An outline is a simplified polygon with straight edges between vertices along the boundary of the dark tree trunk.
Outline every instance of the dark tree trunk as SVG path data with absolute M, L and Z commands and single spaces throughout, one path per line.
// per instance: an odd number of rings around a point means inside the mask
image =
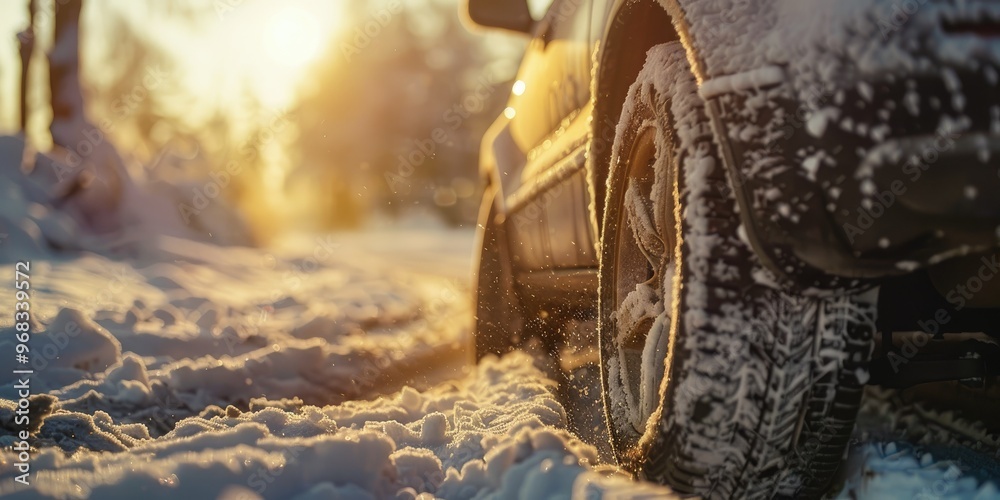
M 54 41 L 48 57 L 49 62 L 52 120 L 50 128 L 53 143 L 63 150 L 59 157 L 64 158 L 65 166 L 58 171 L 58 197 L 73 208 L 91 228 L 106 234 L 120 228 L 120 220 L 117 211 L 121 201 L 126 174 L 123 161 L 101 128 L 91 123 L 86 116 L 80 78 L 80 18 L 84 0 L 57 0 L 55 18 Z
M 79 75 L 79 21 L 83 0 L 62 0 L 56 2 L 54 42 L 49 55 L 52 120 L 50 131 L 55 144 L 71 149 L 75 146 L 86 123 L 83 106 L 83 99 Z
M 35 35 L 34 22 L 38 8 L 38 0 L 28 0 L 29 14 L 29 21 L 27 27 L 17 35 L 19 46 L 21 65 L 19 99 L 20 109 L 19 128 L 22 133 L 26 132 L 29 112 L 28 107 L 27 100 L 30 64 L 35 44 Z

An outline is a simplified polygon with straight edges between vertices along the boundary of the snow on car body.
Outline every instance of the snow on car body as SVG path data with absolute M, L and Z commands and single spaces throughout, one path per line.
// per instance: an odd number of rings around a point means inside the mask
M 997 171 L 989 166 L 1000 146 L 993 136 L 1000 131 L 1000 45 L 995 37 L 1000 5 L 987 2 L 956 2 L 855 0 L 843 2 L 794 1 L 667 2 L 674 12 L 682 13 L 684 35 L 701 88 L 726 140 L 720 141 L 743 206 L 751 210 L 744 219 L 757 252 L 771 257 L 774 272 L 792 276 L 800 286 L 851 286 L 844 278 L 868 278 L 907 272 L 958 253 L 970 253 L 991 248 L 997 242 L 998 204 L 991 196 L 978 196 L 1000 187 Z

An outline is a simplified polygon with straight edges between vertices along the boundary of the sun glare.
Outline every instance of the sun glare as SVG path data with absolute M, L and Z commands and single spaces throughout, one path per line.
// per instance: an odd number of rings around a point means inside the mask
M 338 0 L 287 0 L 283 2 L 248 2 L 244 8 L 234 10 L 231 16 L 224 19 L 216 35 L 226 40 L 218 46 L 226 52 L 222 58 L 227 68 L 211 68 L 210 72 L 223 74 L 225 78 L 232 78 L 254 91 L 264 105 L 273 108 L 281 108 L 290 105 L 307 71 L 322 57 L 325 48 L 341 27 L 344 4 Z M 208 79 L 206 84 L 218 86 L 218 78 Z
M 264 35 L 264 49 L 266 54 L 272 62 L 294 69 L 300 69 L 316 59 L 320 51 L 321 35 L 318 21 L 302 8 L 290 6 L 280 8 L 266 23 Z

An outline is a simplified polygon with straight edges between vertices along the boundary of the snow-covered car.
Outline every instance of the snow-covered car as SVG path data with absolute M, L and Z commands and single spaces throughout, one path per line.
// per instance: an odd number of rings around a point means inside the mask
M 555 352 L 575 340 L 558 333 L 569 320 L 597 319 L 597 345 L 608 425 L 616 460 L 640 477 L 670 484 L 678 491 L 713 497 L 816 497 L 828 490 L 849 441 L 865 384 L 900 386 L 947 380 L 979 385 L 998 375 L 997 333 L 1000 281 L 996 252 L 1000 232 L 1000 2 L 927 0 L 556 0 L 535 20 L 525 0 L 469 0 L 466 15 L 473 24 L 525 33 L 531 37 L 506 109 L 484 137 L 480 169 L 487 185 L 481 211 L 476 314 L 476 355 L 501 354 L 536 336 Z

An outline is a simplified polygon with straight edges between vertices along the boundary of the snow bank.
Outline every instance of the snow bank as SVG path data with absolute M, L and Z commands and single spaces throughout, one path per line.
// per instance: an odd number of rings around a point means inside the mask
M 452 358 L 463 349 L 466 324 L 441 315 L 445 311 L 467 315 L 467 306 L 458 299 L 464 295 L 445 279 L 384 278 L 335 258 L 326 239 L 318 238 L 299 255 L 274 256 L 258 250 L 219 247 L 163 237 L 154 258 L 123 264 L 93 254 L 57 261 L 34 261 L 32 310 L 38 326 L 32 340 L 35 392 L 48 392 L 58 397 L 64 407 L 99 409 L 117 418 L 132 419 L 134 413 L 181 410 L 181 417 L 196 413 L 210 405 L 246 405 L 255 398 L 298 398 L 309 404 L 330 404 L 367 396 L 391 381 L 399 383 L 434 356 Z M 14 340 L 9 320 L 0 320 L 0 349 Z M 13 398 L 15 381 L 0 378 L 0 396 Z M 0 366 L 9 374 L 13 356 L 3 356 Z M 397 332 L 388 328 L 411 323 L 411 327 Z
M 237 214 L 221 202 L 213 204 L 212 210 L 183 222 L 177 209 L 184 200 L 180 191 L 162 191 L 147 183 L 138 184 L 123 168 L 116 152 L 109 145 L 82 164 L 74 167 L 66 152 L 58 149 L 48 154 L 37 153 L 19 137 L 0 135 L 0 262 L 10 262 L 28 257 L 42 259 L 64 252 L 86 250 L 108 255 L 130 256 L 149 248 L 159 237 L 168 236 L 226 244 L 246 244 L 250 242 L 249 232 Z
M 837 498 L 987 499 L 1000 497 L 1000 436 L 995 433 L 996 427 L 992 421 L 987 422 L 962 414 L 961 407 L 976 407 L 954 404 L 953 410 L 943 411 L 932 408 L 920 398 L 907 397 L 913 402 L 904 402 L 900 391 L 870 387 L 866 391 L 853 442 L 840 475 L 844 485 Z M 938 386 L 935 391 L 945 391 L 955 398 L 969 397 L 975 400 L 986 395 L 977 390 Z
M 553 394 L 554 384 L 533 367 L 527 355 L 517 354 L 483 362 L 468 379 L 419 392 L 408 387 L 393 396 L 369 401 L 353 401 L 333 406 L 301 406 L 290 410 L 284 403 L 263 402 L 251 411 L 217 408 L 179 422 L 172 431 L 157 439 L 152 439 L 141 424 L 116 425 L 106 413 L 98 411 L 92 416 L 74 411 L 50 416 L 45 425 L 76 423 L 75 430 L 103 437 L 106 453 L 86 449 L 67 456 L 58 448 L 47 447 L 34 457 L 36 489 L 20 490 L 6 480 L 0 487 L 0 494 L 18 498 L 133 498 L 137 490 L 147 498 L 415 498 L 424 493 L 446 498 L 506 498 L 593 497 L 621 495 L 670 496 L 667 490 L 612 477 L 611 470 L 595 470 L 596 451 L 564 430 L 565 414 Z
M 933 452 L 914 447 L 910 443 L 893 441 L 885 443 L 867 443 L 855 449 L 852 458 L 855 463 L 851 479 L 837 498 L 906 498 L 963 499 L 986 500 L 1000 497 L 1000 491 L 994 482 L 983 482 L 970 469 L 983 464 L 967 460 L 935 457 Z

